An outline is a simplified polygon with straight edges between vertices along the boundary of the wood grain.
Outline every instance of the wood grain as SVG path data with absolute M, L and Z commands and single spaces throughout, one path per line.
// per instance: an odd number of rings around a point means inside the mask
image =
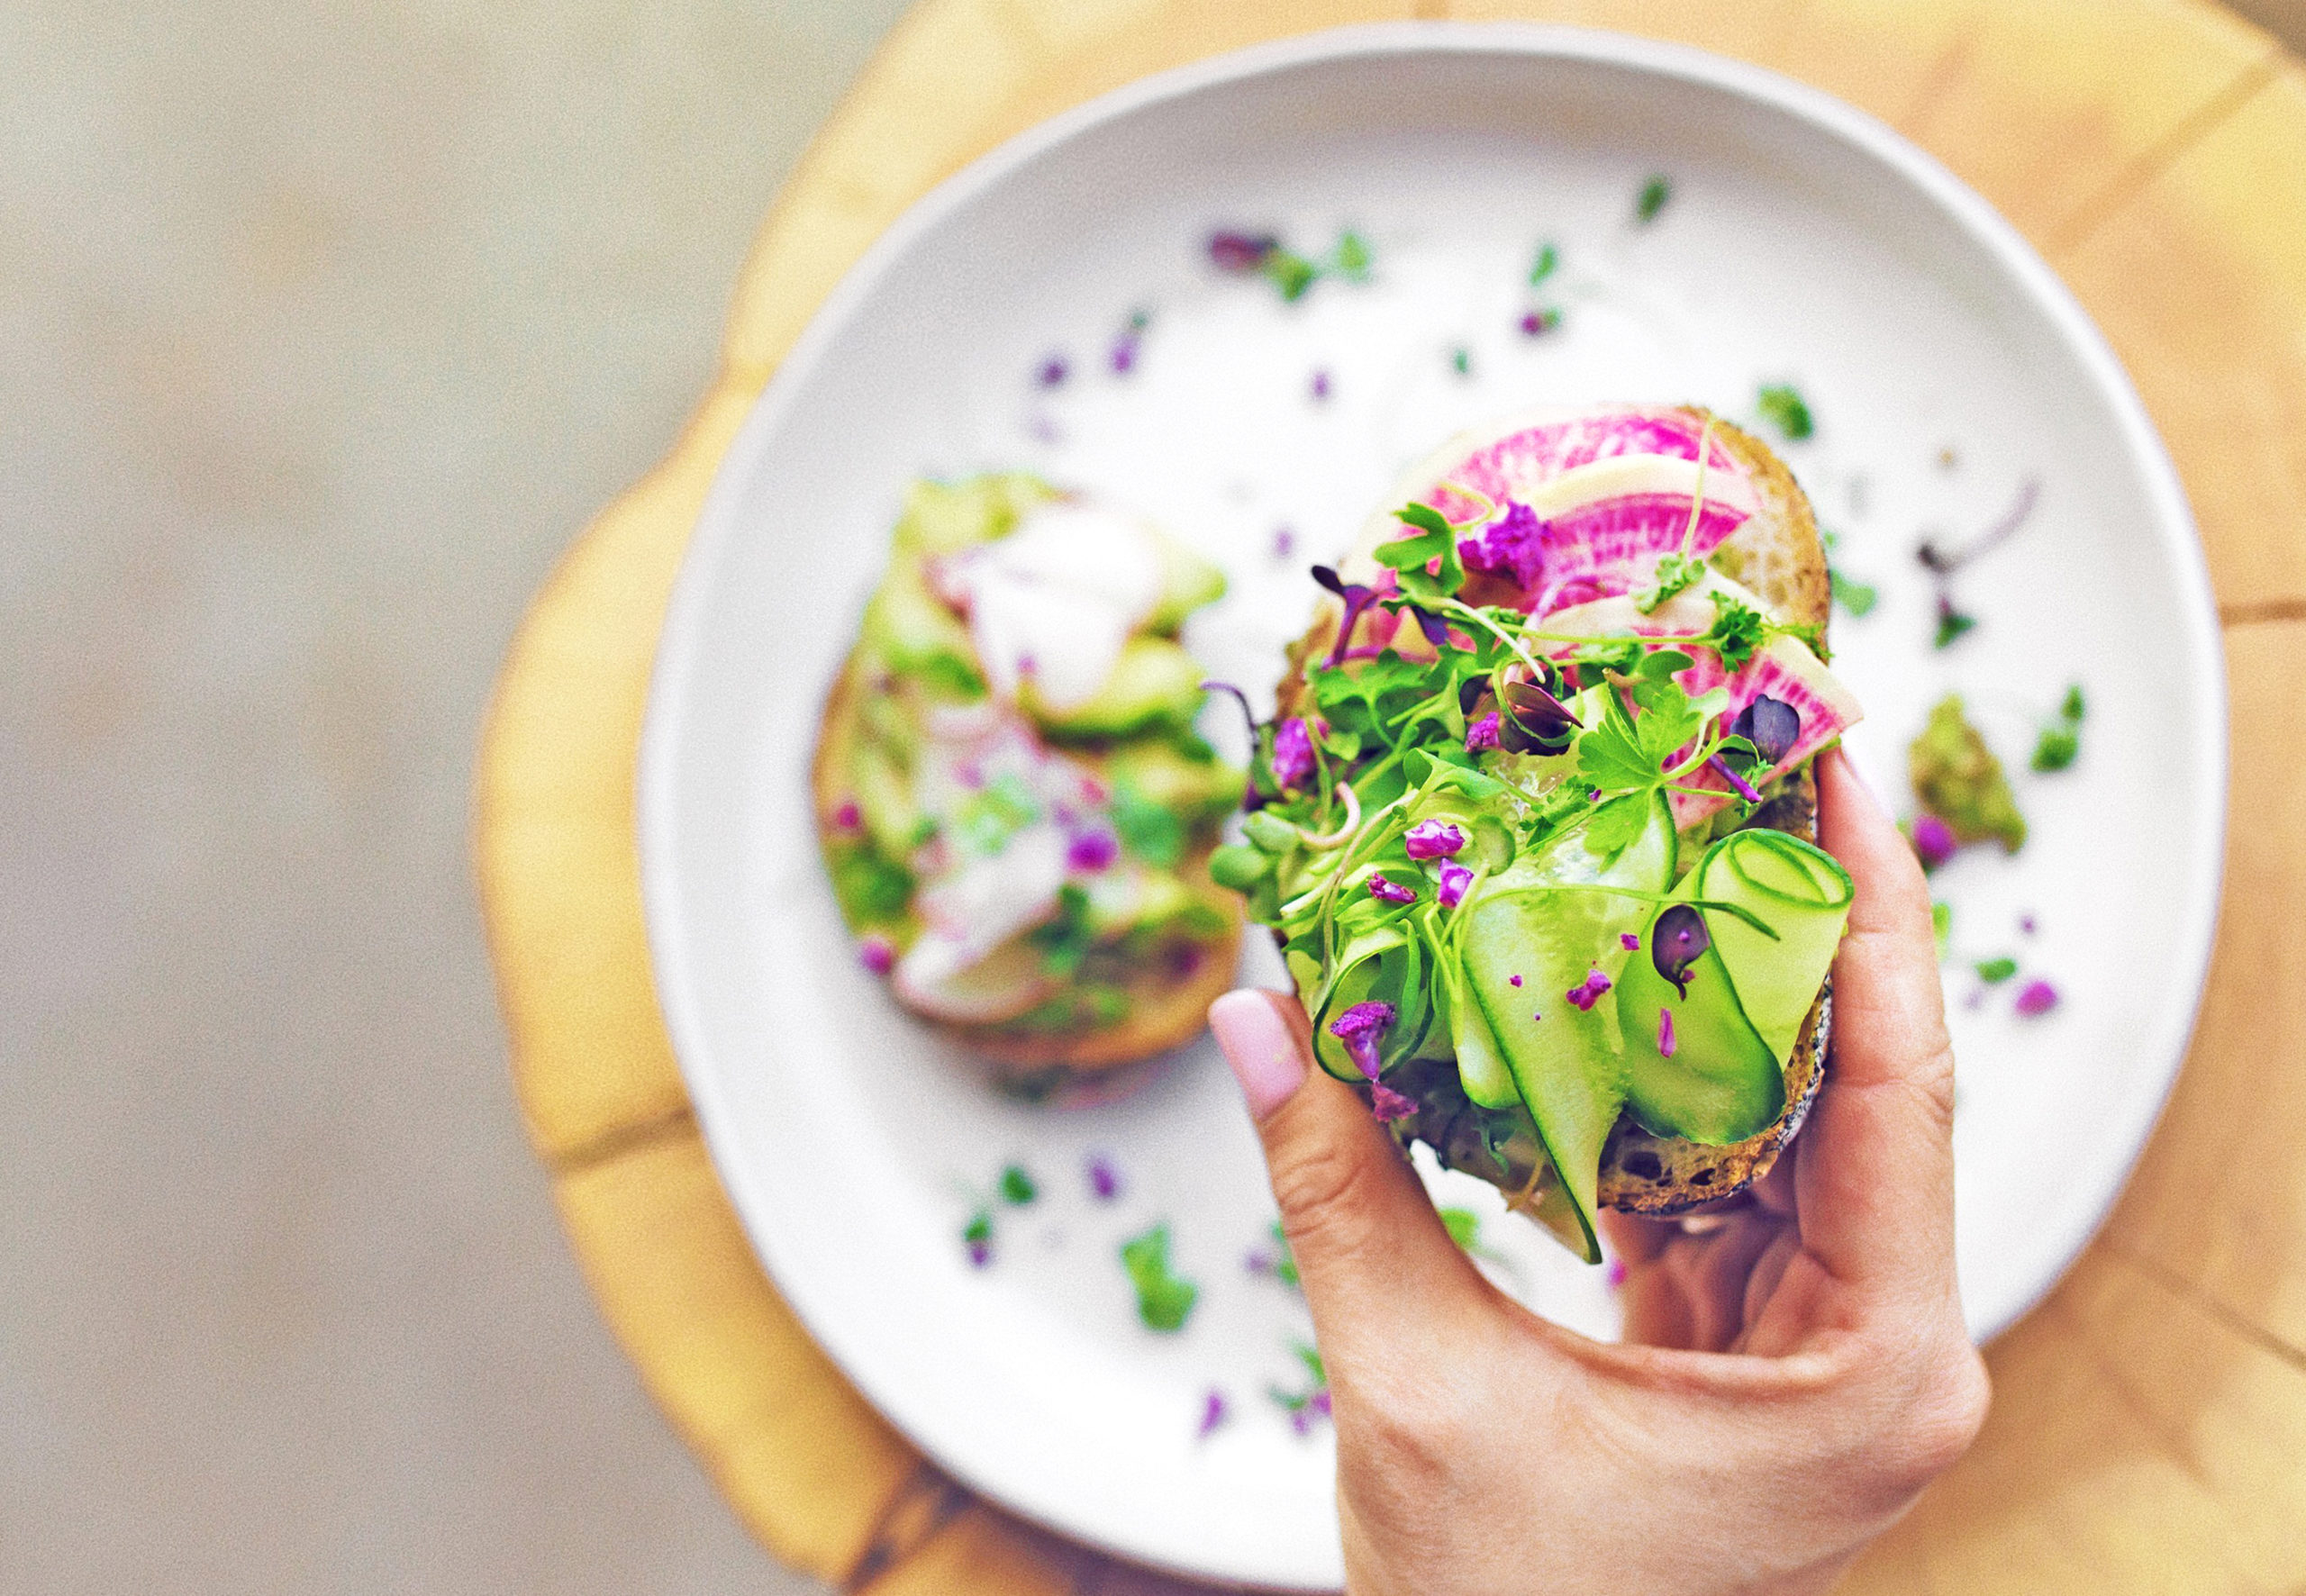
M 839 1377 L 764 1279 L 699 1142 L 649 986 L 632 830 L 632 768 L 649 664 L 679 553 L 723 449 L 757 392 L 839 276 L 920 193 L 1019 129 L 1146 72 L 1330 23 L 1413 16 L 1510 16 L 1620 28 L 1732 54 L 1805 78 L 1899 125 L 1984 191 L 2047 250 L 2128 362 L 2189 485 L 2226 616 L 2236 750 L 2227 902 L 2199 1036 L 2163 1124 L 2107 1229 L 2045 1305 L 1991 1348 L 1998 1402 L 1981 1445 L 1851 1576 L 1862 1591 L 2296 1591 L 2306 1588 L 2306 1165 L 2295 1132 L 2306 1117 L 2306 798 L 2287 768 L 2306 729 L 2306 77 L 2251 26 L 2192 0 L 926 0 L 901 25 L 819 137 L 763 229 L 735 296 L 720 379 L 668 460 L 602 514 L 540 594 L 507 660 L 477 766 L 475 853 L 524 1114 L 589 1282 L 650 1390 L 757 1534 L 782 1556 L 849 1590 L 1147 1596 L 1183 1588 L 1065 1545 L 976 1501 L 921 1460 Z

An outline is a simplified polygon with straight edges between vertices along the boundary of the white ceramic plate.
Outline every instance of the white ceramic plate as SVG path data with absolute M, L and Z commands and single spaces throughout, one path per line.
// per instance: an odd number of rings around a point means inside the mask
M 2224 788 L 2224 710 L 2212 606 L 2182 493 L 2126 379 L 2078 306 L 2011 229 L 1930 159 L 1865 115 L 1780 77 L 1684 50 L 1584 32 L 1433 24 L 1348 30 L 1253 50 L 1145 81 L 1047 123 L 963 172 L 911 211 L 845 279 L 779 374 L 730 452 L 699 525 L 664 633 L 641 762 L 642 848 L 660 999 L 719 1169 L 768 1268 L 813 1333 L 880 1410 L 957 1476 L 1034 1519 L 1116 1552 L 1186 1573 L 1300 1590 L 1339 1580 L 1328 1435 L 1295 1433 L 1266 1388 L 1301 1389 L 1302 1302 L 1244 1266 L 1273 1213 L 1252 1139 L 1221 1063 L 1204 1042 L 1126 1102 L 1056 1111 L 999 1101 L 856 967 L 812 845 L 803 779 L 817 715 L 911 477 L 1023 466 L 1147 511 L 1229 567 L 1234 594 L 1190 634 L 1214 670 L 1265 692 L 1312 596 L 1304 565 L 1336 554 L 1402 466 L 1457 427 L 1532 402 L 1696 399 L 1750 418 L 1760 382 L 1793 379 L 1817 415 L 1817 436 L 1784 450 L 1839 539 L 1836 561 L 1881 593 L 1870 615 L 1837 619 L 1838 667 L 1872 710 L 1850 744 L 1883 791 L 1903 796 L 1902 746 L 1938 694 L 1962 688 L 2014 771 L 2035 835 L 2015 859 L 1971 849 L 1938 877 L 1955 914 L 1948 981 L 1961 1068 L 1959 1264 L 1974 1329 L 1991 1336 L 2042 1295 L 2105 1212 L 2162 1102 L 2187 1039 L 2215 915 Z M 1204 240 L 1221 226 L 1273 229 L 1310 254 L 1353 227 L 1375 252 L 1372 282 L 1321 281 L 1300 303 L 1210 268 Z M 1517 1220 L 1485 1228 L 1498 1277 L 1540 1310 L 1601 1335 L 1616 1324 L 1604 1272 L 1581 1269 Z M 2026 530 L 1961 577 L 1956 595 L 1981 624 L 1944 652 L 1929 646 L 1933 594 L 1912 554 L 1925 531 L 1966 537 L 1993 521 L 2030 477 L 2041 490 Z M 1114 1249 L 1158 1220 L 1203 1295 L 1183 1334 L 1140 1328 Z M 2074 680 L 2091 698 L 2082 760 L 2055 777 L 2023 771 L 2035 727 Z M 972 1268 L 958 1233 L 1011 1159 L 1038 1177 L 1040 1200 L 998 1214 L 993 1263 Z M 2050 1015 L 2020 1019 L 2011 994 L 2042 975 L 2062 994 Z M 1633 196 L 1653 171 L 1671 177 L 1670 202 L 1644 227 Z M 1121 1194 L 1099 1202 L 1081 1171 L 1099 1153 L 1118 1167 Z M 2025 974 L 1989 991 L 1967 966 L 2006 953 Z M 1540 292 L 1526 281 L 1542 240 L 1562 262 Z M 1230 1417 L 1204 1439 L 1196 1425 L 1214 1388 Z M 1517 322 L 1548 304 L 1564 323 L 1533 338 Z M 1111 354 L 1141 310 L 1125 373 Z M 1069 367 L 1054 388 L 1035 376 L 1053 354 Z

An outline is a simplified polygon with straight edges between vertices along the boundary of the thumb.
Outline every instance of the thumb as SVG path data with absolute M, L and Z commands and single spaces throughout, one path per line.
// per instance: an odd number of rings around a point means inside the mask
M 1373 1356 L 1399 1356 L 1406 1324 L 1450 1322 L 1450 1310 L 1469 1296 L 1487 1298 L 1491 1289 L 1451 1239 L 1406 1157 L 1355 1093 L 1312 1065 L 1308 1024 L 1300 1004 L 1284 994 L 1252 989 L 1228 993 L 1212 1004 L 1210 1024 L 1241 1086 L 1262 1141 L 1274 1193 L 1323 1353 L 1333 1371 L 1352 1368 L 1364 1348 Z

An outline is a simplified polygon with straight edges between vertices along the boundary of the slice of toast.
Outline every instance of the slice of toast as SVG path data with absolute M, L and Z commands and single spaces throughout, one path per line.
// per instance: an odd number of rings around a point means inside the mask
M 1232 985 L 1239 957 L 1240 908 L 1239 897 L 1207 884 L 1201 898 L 1230 921 L 1226 934 L 1203 947 L 1198 963 L 1188 971 L 1151 966 L 1125 984 L 1129 1013 L 1119 1024 L 1054 1029 L 1005 1023 L 967 1024 L 921 1015 L 931 1026 L 996 1065 L 999 1084 L 1022 1095 L 1040 1096 L 1062 1088 L 1066 1076 L 1103 1074 L 1184 1045 L 1203 1031 L 1209 1003 Z M 820 851 L 830 857 L 864 694 L 874 690 L 851 657 L 827 695 L 812 767 L 813 810 Z M 1181 872 L 1188 882 L 1207 883 L 1208 846 L 1187 857 Z
M 1648 1133 L 1628 1114 L 1621 1114 L 1603 1147 L 1598 1195 L 1603 1208 L 1666 1216 L 1735 1194 L 1768 1173 L 1784 1144 L 1798 1130 L 1824 1078 L 1830 1009 L 1829 978 L 1797 1037 L 1785 1067 L 1787 1104 L 1776 1121 L 1751 1139 L 1720 1147 Z M 1761 439 L 1715 417 L 1712 439 L 1747 470 L 1760 506 L 1711 556 L 1719 569 L 1756 594 L 1782 622 L 1814 627 L 1821 639 L 1829 617 L 1830 585 L 1823 545 L 1811 504 L 1788 469 Z M 1413 469 L 1369 523 L 1341 568 L 1348 580 L 1369 581 L 1379 572 L 1371 554 L 1378 544 L 1402 535 L 1391 507 L 1430 494 L 1442 473 L 1484 440 L 1530 425 L 1538 417 L 1526 417 L 1454 440 Z M 1342 611 L 1336 600 L 1325 598 L 1307 635 L 1290 649 L 1290 667 L 1277 694 L 1281 716 L 1303 714 L 1308 691 L 1303 666 L 1330 649 Z M 1748 823 L 1769 826 L 1814 843 L 1817 839 L 1816 786 L 1807 766 L 1788 780 Z M 1693 407 L 1675 409 L 1702 427 L 1707 413 Z

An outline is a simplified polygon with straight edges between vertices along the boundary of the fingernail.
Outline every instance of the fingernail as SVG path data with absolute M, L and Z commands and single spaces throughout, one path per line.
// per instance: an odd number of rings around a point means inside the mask
M 1212 1004 L 1209 1016 L 1211 1027 L 1235 1075 L 1253 1118 L 1261 1120 L 1289 1098 L 1305 1080 L 1308 1063 L 1294 1035 L 1278 1011 L 1276 995 L 1257 990 L 1240 990 L 1223 994 Z

